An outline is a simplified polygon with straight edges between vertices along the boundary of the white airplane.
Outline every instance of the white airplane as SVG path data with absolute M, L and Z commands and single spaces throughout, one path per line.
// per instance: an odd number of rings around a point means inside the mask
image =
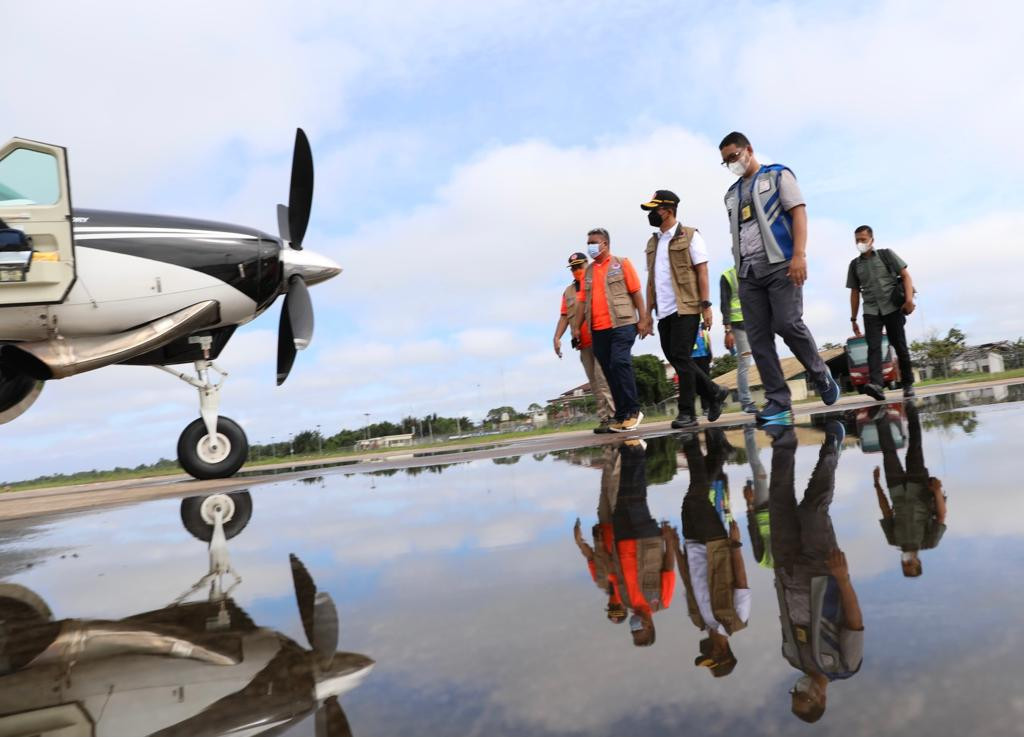
M 316 737 L 351 737 L 351 728 L 338 698 L 362 682 L 375 662 L 362 654 L 336 651 L 339 619 L 330 594 L 319 591 L 304 565 L 294 554 L 290 558 L 295 594 L 309 650 L 273 629 L 257 626 L 229 595 L 242 580 L 231 567 L 225 541 L 244 527 L 252 508 L 246 491 L 183 500 L 182 519 L 191 533 L 210 542 L 210 572 L 168 607 L 114 621 L 78 619 L 54 621 L 49 608 L 37 594 L 19 584 L 0 584 L 0 737 L 193 737 L 279 735 L 314 714 Z M 209 585 L 207 600 L 183 604 L 189 596 Z M 224 578 L 230 575 L 235 581 L 225 590 Z
M 227 373 L 213 363 L 237 328 L 265 312 L 280 294 L 286 294 L 279 325 L 277 384 L 285 382 L 298 351 L 308 346 L 313 334 L 313 311 L 307 287 L 337 275 L 342 270 L 333 260 L 301 248 L 313 202 L 313 160 L 307 137 L 300 128 L 296 135 L 288 206 L 278 205 L 278 238 L 252 228 L 201 220 L 72 208 L 66 152 L 62 147 L 14 138 L 0 149 L 0 425 L 19 416 L 37 399 L 45 382 L 116 364 L 155 366 L 198 389 L 201 417 L 187 426 L 179 438 L 177 452 L 182 467 L 196 478 L 222 478 L 234 474 L 246 460 L 249 445 L 240 425 L 219 414 L 220 390 Z M 168 367 L 194 363 L 195 376 Z

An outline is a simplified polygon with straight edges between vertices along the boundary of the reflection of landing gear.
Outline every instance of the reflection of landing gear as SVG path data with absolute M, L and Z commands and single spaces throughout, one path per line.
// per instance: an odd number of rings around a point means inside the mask
M 182 500 L 181 515 L 186 529 L 197 538 L 209 542 L 209 572 L 172 603 L 177 605 L 202 588 L 209 586 L 209 602 L 214 603 L 223 603 L 242 580 L 230 563 L 227 546 L 227 540 L 241 532 L 247 524 L 251 516 L 252 508 L 251 498 L 248 492 L 236 492 L 231 494 L 214 494 L 207 497 L 193 497 Z M 223 578 L 229 574 L 234 581 L 225 589 Z M 227 610 L 221 607 L 220 618 L 227 618 Z
M 188 425 L 179 438 L 177 450 L 179 462 L 187 473 L 199 479 L 227 478 L 239 470 L 248 456 L 248 443 L 244 432 L 238 424 L 226 417 L 219 417 L 219 391 L 228 374 L 207 359 L 195 361 L 196 378 L 161 365 L 156 367 L 195 387 L 199 392 L 201 418 Z M 197 341 L 208 357 L 212 339 L 208 336 L 198 336 L 190 340 Z M 219 374 L 219 380 L 215 384 L 210 378 L 211 370 Z

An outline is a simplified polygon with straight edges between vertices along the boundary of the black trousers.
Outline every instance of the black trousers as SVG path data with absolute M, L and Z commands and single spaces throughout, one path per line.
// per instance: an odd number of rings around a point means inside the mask
M 706 372 L 700 369 L 692 357 L 693 348 L 700 321 L 700 315 L 681 315 L 676 313 L 658 321 L 658 331 L 663 352 L 666 358 L 676 371 L 679 381 L 678 411 L 695 417 L 695 396 L 699 386 L 702 395 L 712 397 L 717 388 Z
M 827 558 L 837 544 L 829 509 L 833 497 L 836 469 L 839 457 L 839 449 L 823 446 L 801 501 L 797 504 L 795 488 L 795 459 L 797 440 L 794 430 L 789 428 L 772 441 L 772 456 L 769 495 L 771 544 L 775 567 L 792 573 L 794 568 L 817 575 L 827 572 Z
M 701 452 L 697 434 L 685 435 L 682 440 L 682 448 L 686 458 L 690 478 L 687 492 L 684 497 L 681 509 L 681 523 L 684 539 L 698 541 L 702 543 L 727 537 L 728 533 L 710 498 L 711 485 L 713 481 L 723 474 L 724 454 L 724 446 L 718 435 L 723 431 L 716 429 L 709 429 L 705 434 L 708 452 L 706 457 Z
M 881 346 L 883 327 L 897 355 L 902 386 L 906 387 L 913 385 L 913 370 L 905 332 L 906 315 L 900 309 L 883 316 L 864 314 L 865 334 L 868 347 L 868 359 L 870 383 L 883 387 L 882 360 Z
M 634 539 L 656 537 L 661 534 L 659 525 L 650 512 L 647 501 L 647 490 L 645 456 L 644 449 L 622 445 L 618 448 L 621 458 L 621 468 L 619 489 L 612 515 L 613 530 L 616 540 Z
M 906 469 L 901 465 L 891 430 L 891 422 L 887 417 L 875 421 L 883 457 L 883 465 L 887 486 L 891 488 L 913 482 L 926 486 L 930 474 L 924 463 L 921 428 L 917 410 L 911 403 L 906 403 L 905 407 L 908 419 L 909 433 L 909 441 L 906 456 Z
M 631 351 L 637 335 L 637 325 L 628 325 L 623 327 L 592 331 L 592 343 L 594 355 L 603 371 L 614 401 L 617 421 L 625 420 L 636 415 L 640 409 L 633 368 Z

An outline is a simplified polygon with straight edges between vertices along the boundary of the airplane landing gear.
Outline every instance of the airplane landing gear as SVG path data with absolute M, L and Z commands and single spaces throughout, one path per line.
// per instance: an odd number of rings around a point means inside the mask
M 219 391 L 228 374 L 210 360 L 195 360 L 196 378 L 162 365 L 157 367 L 198 389 L 200 404 L 200 418 L 189 424 L 180 435 L 177 448 L 178 459 L 184 470 L 197 479 L 227 478 L 236 473 L 246 460 L 248 453 L 248 443 L 244 432 L 238 424 L 229 418 L 219 416 Z M 204 349 L 208 350 L 209 337 L 203 336 L 196 339 Z M 219 374 L 219 381 L 213 382 L 210 377 L 211 370 Z

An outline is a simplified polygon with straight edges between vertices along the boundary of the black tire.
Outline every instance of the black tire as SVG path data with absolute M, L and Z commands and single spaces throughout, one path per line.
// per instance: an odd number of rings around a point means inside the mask
M 197 479 L 210 479 L 230 477 L 240 469 L 248 456 L 248 443 L 244 432 L 238 424 L 226 417 L 219 417 L 217 427 L 218 434 L 224 435 L 230 444 L 230 450 L 222 460 L 212 463 L 201 458 L 197 446 L 207 435 L 206 426 L 202 419 L 198 419 L 189 424 L 180 435 L 177 447 L 178 461 L 185 471 Z
M 204 542 L 210 542 L 214 527 L 206 523 L 201 514 L 201 507 L 207 496 L 196 496 L 182 499 L 180 512 L 183 525 L 192 536 Z M 231 520 L 224 524 L 224 531 L 227 539 L 231 539 L 240 533 L 250 521 L 252 513 L 252 500 L 249 491 L 240 491 L 227 493 L 234 503 L 235 509 Z

